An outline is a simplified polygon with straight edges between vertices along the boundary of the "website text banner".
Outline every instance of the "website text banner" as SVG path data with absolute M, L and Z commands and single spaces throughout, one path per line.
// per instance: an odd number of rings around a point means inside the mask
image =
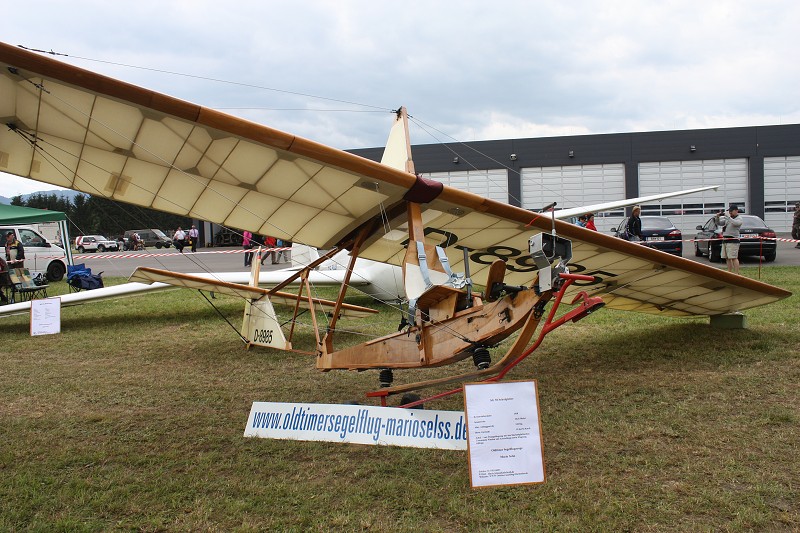
M 545 481 L 544 460 L 536 381 L 468 384 L 464 387 L 466 412 L 468 423 L 468 444 L 470 468 L 471 487 L 484 487 L 502 485 L 541 483 Z
M 244 436 L 265 438 L 348 443 L 459 450 L 466 450 L 466 424 L 463 412 L 437 411 L 354 405 L 254 402 L 245 429 Z

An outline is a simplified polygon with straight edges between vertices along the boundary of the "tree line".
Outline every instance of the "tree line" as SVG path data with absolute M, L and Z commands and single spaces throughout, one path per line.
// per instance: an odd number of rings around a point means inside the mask
M 53 193 L 35 193 L 24 199 L 20 196 L 16 196 L 11 199 L 11 205 L 64 212 L 67 216 L 70 235 L 76 236 L 80 235 L 99 234 L 111 238 L 121 237 L 126 230 L 150 228 L 160 229 L 164 231 L 174 230 L 178 227 L 186 228 L 191 225 L 191 219 L 104 198 L 81 194 L 76 195 L 73 199 Z

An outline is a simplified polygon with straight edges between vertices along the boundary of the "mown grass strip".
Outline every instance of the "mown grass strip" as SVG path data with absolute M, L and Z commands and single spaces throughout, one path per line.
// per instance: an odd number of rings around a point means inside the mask
M 252 401 L 350 402 L 377 386 L 376 372 L 316 372 L 312 357 L 256 349 L 248 351 L 204 299 L 185 289 L 157 294 L 62 309 L 62 334 L 30 338 L 27 316 L 0 319 L 0 530 L 299 530 L 467 531 L 480 530 L 794 530 L 800 528 L 800 394 L 799 296 L 747 312 L 750 329 L 739 331 L 712 330 L 705 319 L 670 319 L 604 310 L 552 334 L 539 351 L 509 377 L 539 380 L 548 482 L 543 485 L 471 491 L 465 453 L 242 438 L 244 426 Z M 396 327 L 399 314 L 387 308 L 379 318 L 343 326 L 353 332 L 337 338 L 347 343 Z M 798 268 L 772 267 L 761 272 L 766 281 L 800 293 Z M 242 303 L 220 296 L 214 302 L 235 324 L 241 319 Z M 398 373 L 397 380 L 425 379 L 455 371 L 448 368 Z M 437 402 L 436 409 L 463 409 L 460 397 Z M 304 326 L 298 343 L 313 348 L 312 333 Z

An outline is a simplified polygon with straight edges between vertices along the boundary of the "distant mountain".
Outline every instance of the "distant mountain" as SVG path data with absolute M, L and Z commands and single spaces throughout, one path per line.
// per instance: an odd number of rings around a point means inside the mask
M 38 191 L 33 193 L 21 195 L 22 199 L 26 200 L 32 196 L 36 195 L 41 194 L 48 196 L 54 193 L 56 196 L 68 198 L 70 201 L 74 201 L 75 196 L 82 194 L 86 194 L 77 191 L 69 190 L 48 190 L 46 191 Z M 0 203 L 5 204 L 10 204 L 11 198 L 0 196 Z

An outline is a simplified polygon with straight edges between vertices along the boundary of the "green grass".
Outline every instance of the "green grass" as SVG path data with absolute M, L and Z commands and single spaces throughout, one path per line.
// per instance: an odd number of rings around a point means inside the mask
M 470 490 L 466 452 L 458 452 L 242 438 L 252 401 L 348 402 L 377 387 L 375 372 L 316 372 L 312 356 L 244 348 L 236 335 L 195 291 L 178 290 L 63 309 L 61 335 L 29 337 L 27 315 L 0 320 L 0 531 L 203 530 L 236 531 L 264 530 L 493 531 L 542 530 L 605 531 L 788 531 L 800 529 L 800 296 L 747 312 L 749 330 L 714 330 L 705 319 L 669 319 L 603 310 L 578 323 L 557 330 L 509 379 L 538 379 L 548 481 L 544 485 Z M 340 325 L 352 331 L 340 340 L 356 342 L 364 335 L 396 329 L 399 313 L 389 310 L 378 318 Z M 763 269 L 763 280 L 800 293 L 800 270 L 788 266 Z M 243 305 L 232 298 L 218 297 L 215 303 L 238 326 Z M 395 373 L 397 382 L 435 377 L 455 369 Z M 455 396 L 431 405 L 435 409 L 462 410 L 462 397 Z M 296 344 L 310 350 L 314 341 L 307 327 Z

